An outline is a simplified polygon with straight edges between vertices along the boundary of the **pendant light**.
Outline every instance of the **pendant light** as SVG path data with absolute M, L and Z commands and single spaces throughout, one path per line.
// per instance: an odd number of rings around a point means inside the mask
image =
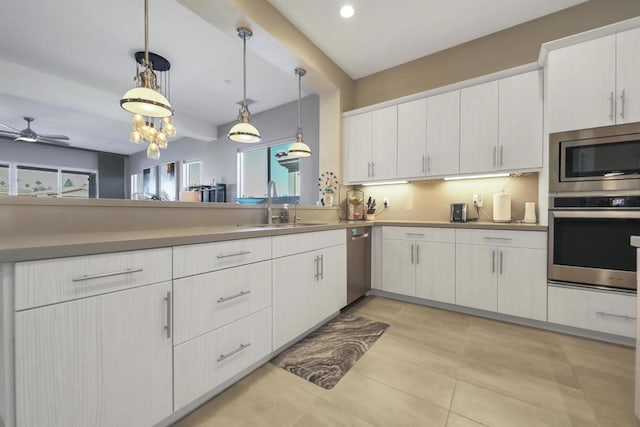
M 236 123 L 230 130 L 228 134 L 228 139 L 235 142 L 244 143 L 257 143 L 261 141 L 261 136 L 259 131 L 250 122 L 250 113 L 247 106 L 246 87 L 246 43 L 247 39 L 251 38 L 253 34 L 251 30 L 243 27 L 237 28 L 238 36 L 243 39 L 243 99 L 239 113 L 239 123 Z
M 136 75 L 135 79 L 139 84 L 125 93 L 120 102 L 121 107 L 129 112 L 143 116 L 159 118 L 170 117 L 175 113 L 167 99 L 159 90 L 152 64 L 149 59 L 148 14 L 148 0 L 144 0 L 144 7 L 145 31 L 145 45 L 144 58 L 142 62 L 143 71 Z
M 298 126 L 296 136 L 296 142 L 291 145 L 288 150 L 289 157 L 296 158 L 307 157 L 311 156 L 311 151 L 307 144 L 304 143 L 304 142 L 301 124 L 301 79 L 306 73 L 305 69 L 299 68 L 295 68 L 295 74 L 298 78 Z

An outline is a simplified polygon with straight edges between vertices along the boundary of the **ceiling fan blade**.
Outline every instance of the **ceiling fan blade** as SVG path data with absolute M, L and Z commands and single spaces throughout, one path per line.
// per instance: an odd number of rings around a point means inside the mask
M 15 138 L 15 137 L 20 135 L 20 132 L 15 132 L 7 131 L 0 129 L 0 136 L 2 136 L 10 138 Z
M 70 143 L 59 140 L 51 139 L 41 137 L 40 136 L 36 142 L 40 142 L 53 145 L 64 146 L 70 146 Z
M 17 129 L 5 124 L 1 123 L 0 122 L 0 126 L 4 127 L 11 130 L 11 131 L 15 132 L 19 134 L 20 132 L 21 131 Z M 0 132 L 4 132 L 5 131 L 0 131 Z
M 48 139 L 63 140 L 67 141 L 71 139 L 69 137 L 65 135 L 51 134 L 39 134 L 39 139 Z

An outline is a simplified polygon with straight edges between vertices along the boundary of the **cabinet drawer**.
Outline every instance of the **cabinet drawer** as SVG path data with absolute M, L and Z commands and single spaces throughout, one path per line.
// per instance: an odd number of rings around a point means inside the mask
M 418 227 L 391 227 L 385 226 L 382 231 L 384 239 L 415 240 L 445 242 L 455 242 L 455 229 L 451 228 Z
M 323 248 L 340 245 L 346 243 L 346 232 L 344 228 L 336 230 L 303 233 L 280 236 L 273 237 L 273 258 L 286 256 L 298 253 L 306 252 Z
M 213 389 L 222 383 L 271 353 L 272 349 L 271 333 L 272 317 L 271 307 L 261 311 L 216 330 L 174 347 L 174 409 L 178 409 Z
M 542 231 L 523 231 L 501 230 L 455 229 L 456 243 L 460 243 L 481 245 L 531 248 L 536 249 L 546 249 L 547 245 L 547 233 Z
M 554 323 L 629 337 L 635 337 L 636 321 L 636 296 L 603 291 L 577 289 L 554 286 L 548 286 L 548 321 Z
M 15 263 L 15 309 L 19 310 L 101 294 L 148 284 L 171 280 L 171 248 L 154 249 L 44 260 Z
M 257 263 L 174 280 L 174 343 L 178 344 L 270 306 L 272 293 L 271 278 L 271 260 Z
M 173 277 L 178 278 L 217 270 L 265 260 L 271 258 L 271 237 L 235 240 L 229 241 L 179 246 L 173 247 Z

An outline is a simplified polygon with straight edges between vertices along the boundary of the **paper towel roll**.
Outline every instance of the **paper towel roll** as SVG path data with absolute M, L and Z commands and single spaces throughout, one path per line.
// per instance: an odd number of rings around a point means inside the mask
M 493 193 L 493 222 L 511 222 L 511 194 L 507 193 Z
M 523 222 L 526 223 L 536 223 L 535 202 L 526 202 L 525 205 L 525 212 Z

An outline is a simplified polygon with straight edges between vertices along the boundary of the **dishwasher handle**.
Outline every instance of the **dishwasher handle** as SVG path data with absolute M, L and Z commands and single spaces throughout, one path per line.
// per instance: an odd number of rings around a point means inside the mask
M 369 237 L 369 233 L 367 232 L 357 235 L 352 235 L 351 238 L 352 241 L 356 240 L 365 239 Z

